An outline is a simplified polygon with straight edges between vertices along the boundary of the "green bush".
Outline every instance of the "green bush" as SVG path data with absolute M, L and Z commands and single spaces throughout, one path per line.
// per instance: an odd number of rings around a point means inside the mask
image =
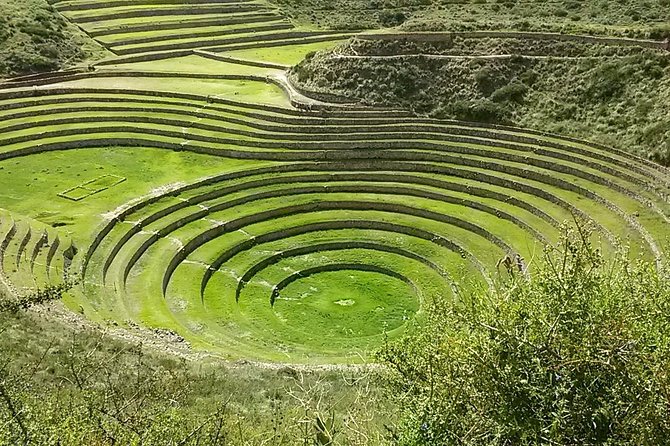
M 400 25 L 406 21 L 407 19 L 406 15 L 401 11 L 386 10 L 382 10 L 379 14 L 379 21 L 382 26 L 387 27 L 394 27 Z
M 654 445 L 667 444 L 670 433 L 670 286 L 667 276 L 658 272 L 653 264 L 621 254 L 607 263 L 589 241 L 589 235 L 578 229 L 567 233 L 559 245 L 548 249 L 533 270 L 532 280 L 515 275 L 493 290 L 459 296 L 456 302 L 436 302 L 430 311 L 427 326 L 398 344 L 388 346 L 379 356 L 394 371 L 389 383 L 391 392 L 397 395 L 402 412 L 395 434 L 399 445 L 515 445 L 560 444 Z
M 498 89 L 493 92 L 491 96 L 491 100 L 495 102 L 506 102 L 510 101 L 519 103 L 523 101 L 525 95 L 528 91 L 528 87 L 522 83 L 518 82 L 513 82 L 509 84 Z

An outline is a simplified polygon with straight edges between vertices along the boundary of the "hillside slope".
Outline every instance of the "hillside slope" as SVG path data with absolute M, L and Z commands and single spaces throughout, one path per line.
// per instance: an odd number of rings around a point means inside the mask
M 95 42 L 64 19 L 45 0 L 3 0 L 0 4 L 0 77 L 8 77 L 17 75 L 57 70 L 94 56 L 103 51 Z
M 314 24 L 321 27 L 338 29 L 394 27 L 401 25 L 404 30 L 442 30 L 451 31 L 485 29 L 498 30 L 554 31 L 577 33 L 603 34 L 633 37 L 660 38 L 670 33 L 670 2 L 666 0 L 633 0 L 621 1 L 589 0 L 578 1 L 572 0 L 547 1 L 529 0 L 402 0 L 276 0 L 286 15 L 300 21 Z
M 371 104 L 411 109 L 420 114 L 429 114 L 435 117 L 510 124 L 592 140 L 648 157 L 664 164 L 670 163 L 670 52 L 632 47 L 583 44 L 563 41 L 511 39 L 473 38 L 438 43 L 412 42 L 401 40 L 353 40 L 329 52 L 318 53 L 293 69 L 292 80 L 307 90 L 332 93 L 358 99 Z

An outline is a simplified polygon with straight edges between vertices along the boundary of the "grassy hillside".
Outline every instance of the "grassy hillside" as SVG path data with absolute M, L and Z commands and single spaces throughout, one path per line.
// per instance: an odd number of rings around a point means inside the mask
M 293 69 L 292 77 L 296 83 L 310 90 L 336 93 L 377 105 L 398 106 L 437 117 L 511 124 L 588 139 L 633 152 L 667 164 L 670 157 L 670 53 L 633 47 L 615 47 L 567 42 L 512 39 L 458 39 L 453 41 L 434 43 L 354 40 L 328 52 L 318 53 Z
M 298 20 L 330 28 L 372 28 L 401 26 L 407 30 L 448 30 L 503 29 L 578 32 L 634 36 L 660 37 L 670 30 L 670 3 L 666 0 L 636 0 L 624 1 L 588 0 L 583 1 L 567 0 L 549 2 L 534 0 L 529 1 L 515 0 L 402 0 L 276 0 L 288 15 Z
M 181 348 L 167 350 L 144 335 L 145 346 L 129 337 L 120 338 L 109 331 L 103 333 L 73 316 L 63 318 L 58 304 L 26 312 L 0 311 L 0 421 L 0 446 L 24 444 L 74 446 L 87 445 L 268 445 L 320 444 L 318 438 L 334 438 L 338 444 L 359 445 L 386 445 L 383 439 L 381 414 L 385 407 L 371 374 L 360 369 L 344 370 L 303 370 L 287 367 L 265 368 L 243 362 L 233 364 L 210 360 Z M 324 429 L 320 429 L 318 420 L 322 420 Z
M 59 15 L 45 0 L 3 0 L 0 4 L 0 77 L 7 77 L 16 75 L 56 70 L 81 61 L 102 51 L 98 45 Z

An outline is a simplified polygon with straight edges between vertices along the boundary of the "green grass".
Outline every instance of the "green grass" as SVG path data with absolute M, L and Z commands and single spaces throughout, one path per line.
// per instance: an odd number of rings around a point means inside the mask
M 517 128 L 484 129 L 466 123 L 343 111 L 300 113 L 292 109 L 284 91 L 271 83 L 254 80 L 189 79 L 187 74 L 265 77 L 281 71 L 212 60 L 195 54 L 171 59 L 105 66 L 106 77 L 90 77 L 56 84 L 70 93 L 0 100 L 4 144 L 0 155 L 42 144 L 85 142 L 107 138 L 142 138 L 150 142 L 180 145 L 180 151 L 146 148 L 92 147 L 25 156 L 1 161 L 0 205 L 22 221 L 32 218 L 40 222 L 24 251 L 32 255 L 41 223 L 72 239 L 79 250 L 73 269 L 77 271 L 99 230 L 110 228 L 88 260 L 84 281 L 63 298 L 66 305 L 98 323 L 166 329 L 184 337 L 194 349 L 226 358 L 313 364 L 363 362 L 387 340 L 398 340 L 414 322 L 423 323 L 425 304 L 454 301 L 456 289 L 481 289 L 512 274 L 496 264 L 511 250 L 524 257 L 531 275 L 544 241 L 556 242 L 562 221 L 573 221 L 572 212 L 581 212 L 607 232 L 593 236 L 605 253 L 614 252 L 618 239 L 631 245 L 631 251 L 651 260 L 653 240 L 664 251 L 669 205 L 663 197 L 670 184 L 666 172 L 624 153 Z M 331 50 L 340 40 L 251 49 L 222 53 L 240 59 L 292 65 L 320 50 Z M 340 263 L 378 267 L 378 272 L 351 270 L 321 272 L 293 282 L 273 297 L 273 288 L 300 271 Z M 138 49 L 181 39 L 179 31 L 120 31 L 108 38 L 108 42 L 155 36 L 156 42 L 134 44 Z M 204 184 L 175 195 L 166 191 L 223 173 L 244 172 L 271 166 L 285 166 L 286 172 L 267 172 Z M 89 180 L 118 177 L 128 180 L 88 196 Z M 24 263 L 11 273 L 16 282 L 30 285 L 31 273 Z M 27 228 L 24 224 L 8 248 L 8 256 L 16 255 Z M 114 225 L 107 225 L 124 207 L 146 202 Z M 109 22 L 105 26 L 146 22 L 145 17 Z M 105 10 L 69 13 L 70 17 L 103 14 Z M 214 37 L 182 37 L 195 45 Z M 203 33 L 239 28 L 235 25 L 223 28 L 202 27 Z M 57 197 L 68 189 L 79 202 Z M 201 235 L 217 230 L 218 236 L 205 242 Z M 218 267 L 201 290 L 211 264 Z M 238 282 L 250 270 L 256 271 L 243 286 Z M 136 90 L 167 93 L 160 96 L 143 95 Z M 209 156 L 189 152 L 202 149 L 215 151 Z M 57 251 L 60 264 L 67 242 Z M 284 157 L 274 162 L 263 160 L 268 156 Z M 286 215 L 277 210 L 299 208 Z M 413 287 L 392 275 L 405 277 Z
M 219 96 L 233 99 L 237 101 L 264 104 L 285 106 L 289 105 L 288 99 L 280 88 L 273 84 L 263 82 L 243 80 L 238 81 L 220 80 L 200 80 L 173 78 L 158 79 L 154 78 L 143 78 L 138 76 L 133 78 L 114 78 L 104 84 L 109 88 L 132 89 L 138 89 L 169 92 L 191 93 L 205 96 Z M 101 84 L 99 79 L 85 79 L 62 83 L 69 87 L 99 88 Z
M 188 445 L 213 440 L 219 435 L 229 444 L 298 443 L 315 441 L 316 434 L 312 425 L 318 417 L 335 416 L 338 440 L 352 445 L 383 444 L 383 417 L 374 416 L 387 408 L 373 375 L 361 378 L 362 370 L 299 370 L 291 368 L 264 368 L 254 364 L 236 364 L 205 358 L 194 361 L 178 359 L 173 353 L 109 334 L 104 336 L 95 330 L 77 325 L 70 326 L 49 315 L 62 310 L 57 306 L 49 313 L 0 313 L 0 325 L 5 335 L 0 341 L 0 358 L 9 365 L 4 368 L 3 390 L 10 400 L 32 414 L 23 422 L 34 444 L 48 444 L 56 439 L 63 445 L 104 444 L 111 434 L 125 444 L 131 444 L 139 439 L 145 444 L 154 446 L 189 437 Z M 0 429 L 0 445 L 8 445 L 23 441 L 23 433 L 15 423 L 4 423 Z M 122 416 L 132 415 L 132 421 L 114 423 L 99 412 L 113 410 L 124 407 Z M 0 409 L 3 419 L 10 417 L 4 404 Z M 356 378 L 354 383 L 342 379 L 342 375 Z M 146 340 L 150 334 L 136 332 Z M 89 408 L 97 407 L 92 416 Z
M 252 28 L 286 21 L 266 3 L 258 12 L 193 14 L 203 6 L 142 1 L 129 6 L 86 0 L 55 3 L 55 7 L 110 48 L 139 53 L 166 44 L 183 44 L 239 59 L 241 63 L 216 61 L 199 54 L 97 67 L 91 76 L 34 87 L 0 89 L 0 193 L 0 300 L 63 282 L 69 253 L 77 249 L 69 271 L 79 281 L 50 310 L 0 315 L 0 394 L 0 445 L 24 443 L 27 434 L 35 444 L 281 444 L 383 445 L 414 436 L 414 445 L 429 443 L 444 421 L 432 413 L 415 423 L 425 406 L 410 399 L 395 413 L 378 397 L 379 386 L 360 365 L 378 358 L 417 370 L 408 380 L 393 382 L 396 395 L 422 397 L 430 389 L 429 407 L 441 409 L 446 398 L 433 399 L 433 374 L 451 366 L 461 385 L 436 387 L 441 396 L 496 387 L 496 381 L 470 373 L 491 362 L 442 362 L 462 350 L 475 358 L 478 336 L 503 352 L 497 362 L 507 374 L 505 345 L 491 329 L 516 309 L 528 302 L 528 289 L 545 306 L 555 303 L 531 284 L 549 285 L 544 244 L 565 241 L 564 224 L 592 227 L 593 258 L 618 256 L 622 244 L 635 262 L 665 260 L 670 244 L 670 177 L 668 170 L 629 153 L 642 139 L 621 138 L 624 127 L 661 150 L 664 143 L 663 94 L 649 96 L 649 91 L 665 91 L 665 66 L 658 55 L 631 55 L 639 49 L 500 39 L 456 40 L 447 44 L 385 43 L 342 40 L 342 34 L 270 42 L 259 41 L 287 31 L 248 32 Z M 665 0 L 602 5 L 596 2 L 487 2 L 371 5 L 349 0 L 330 5 L 316 1 L 281 0 L 296 32 L 402 25 L 405 30 L 515 29 L 658 37 L 666 24 Z M 309 89 L 361 96 L 369 103 L 412 109 L 415 113 L 353 109 L 297 110 L 282 89 L 263 78 L 282 75 L 282 69 L 253 67 L 243 61 L 293 66 L 292 79 Z M 474 55 L 512 53 L 546 56 L 589 56 L 617 62 L 532 59 L 510 60 L 510 64 L 467 60 L 439 65 L 426 57 L 399 62 L 328 58 L 333 51 L 341 55 L 431 52 Z M 16 4 L 3 5 L 13 47 L 37 28 L 14 25 L 30 15 L 78 34 L 50 8 L 36 12 L 34 0 L 19 15 Z M 503 112 L 507 123 L 590 137 L 620 150 L 521 128 L 486 126 L 446 118 L 468 119 L 472 111 Z M 252 48 L 228 51 L 224 40 L 250 36 Z M 455 319 L 462 312 L 485 315 L 487 326 Z M 131 12 L 133 18 L 87 21 L 111 12 Z M 593 96 L 578 110 L 564 105 L 583 93 Z M 523 118 L 520 110 L 533 100 L 547 105 Z M 456 429 L 472 429 L 458 414 L 445 419 Z M 491 102 L 499 108 L 463 108 L 461 101 Z M 66 5 L 90 3 L 103 7 L 69 12 Z M 140 16 L 133 14 L 174 9 L 179 15 Z M 54 144 L 61 144 L 56 152 L 21 153 Z M 421 338 L 442 340 L 451 334 L 458 343 L 420 342 Z M 88 54 L 83 52 L 52 67 L 65 67 Z M 536 321 L 521 310 L 518 315 L 527 328 Z M 572 283 L 566 293 L 590 285 L 588 281 Z M 607 302 L 608 294 L 599 292 L 590 302 Z M 248 76 L 243 80 L 214 79 L 221 75 Z M 523 387 L 513 375 L 503 386 Z M 569 77 L 570 89 L 552 88 Z M 528 86 L 520 100 L 518 81 Z M 493 413 L 508 404 L 497 399 Z M 614 88 L 611 99 L 597 96 Z M 130 347 L 135 340 L 151 347 Z M 542 397 L 559 393 L 544 388 Z M 449 325 L 435 325 L 436 315 Z
M 256 60 L 266 62 L 270 62 L 288 65 L 296 65 L 301 61 L 310 53 L 316 51 L 329 49 L 342 42 L 340 39 L 331 41 L 289 46 L 238 50 L 228 51 L 224 54 L 245 59 Z

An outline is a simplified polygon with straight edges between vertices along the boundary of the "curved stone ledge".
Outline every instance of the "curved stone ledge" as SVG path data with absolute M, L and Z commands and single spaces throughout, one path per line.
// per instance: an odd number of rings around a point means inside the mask
M 329 186 L 317 186 L 274 190 L 248 195 L 244 197 L 207 206 L 207 209 L 198 211 L 183 217 L 165 227 L 158 230 L 141 245 L 126 264 L 123 276 L 124 284 L 131 270 L 143 254 L 155 243 L 160 239 L 185 226 L 201 219 L 212 213 L 270 198 L 291 197 L 310 194 L 345 193 L 358 193 L 409 196 L 468 207 L 510 222 L 531 235 L 537 240 L 546 245 L 548 241 L 544 235 L 517 217 L 508 213 L 484 204 L 465 199 L 459 199 L 447 195 L 404 187 L 358 185 L 354 186 Z M 155 214 L 133 226 L 117 243 L 107 257 L 103 269 L 103 281 L 109 267 L 122 247 L 134 235 L 140 232 L 141 228 L 147 224 L 147 220 L 155 221 L 169 213 L 168 208 L 161 211 L 161 217 Z M 235 192 L 248 189 L 247 184 L 234 186 L 217 191 L 216 195 L 224 197 Z M 195 203 L 200 203 L 204 201 L 199 199 Z M 193 200 L 187 205 L 194 205 Z M 278 184 L 274 181 L 267 184 Z
M 311 36 L 282 40 L 272 40 L 258 41 L 247 43 L 234 44 L 215 47 L 207 47 L 206 49 L 213 52 L 234 51 L 248 49 L 277 47 L 279 46 L 284 47 L 296 45 L 301 45 L 338 40 L 344 40 L 355 35 L 354 33 L 343 31 L 320 31 Z
M 18 228 L 16 223 L 13 219 L 10 228 L 3 238 L 2 242 L 0 244 L 0 272 L 5 272 L 4 263 L 4 259 L 6 251 L 17 232 Z
M 402 214 L 425 219 L 458 227 L 477 235 L 497 246 L 505 252 L 513 252 L 510 246 L 500 238 L 477 225 L 452 216 L 446 215 L 431 211 L 398 204 L 358 201 L 331 201 L 302 204 L 273 209 L 242 217 L 216 226 L 200 234 L 186 243 L 171 259 L 163 277 L 162 289 L 164 296 L 171 278 L 177 267 L 194 251 L 205 244 L 225 234 L 253 224 L 289 216 L 317 212 L 333 210 L 372 211 L 387 212 L 393 214 Z
M 30 260 L 30 266 L 31 274 L 34 270 L 35 262 L 37 258 L 43 247 L 47 246 L 49 240 L 48 233 L 45 228 L 41 236 L 35 244 L 33 248 Z
M 94 1 L 75 3 L 71 3 L 56 1 L 54 6 L 59 11 L 65 12 L 68 11 L 85 11 L 99 9 L 113 8 L 127 6 L 134 6 L 138 5 L 137 0 L 113 0 L 104 2 Z M 142 0 L 141 5 L 185 5 L 184 0 Z M 243 3 L 253 0 L 188 0 L 187 4 L 214 3 L 219 3 L 223 4 L 230 3 Z M 54 0 L 49 2 L 54 4 Z
M 325 161 L 333 161 L 344 160 L 354 161 L 376 160 L 395 161 L 440 162 L 466 166 L 484 170 L 491 170 L 543 183 L 574 192 L 598 202 L 619 215 L 632 227 L 639 231 L 652 248 L 653 252 L 660 258 L 660 251 L 653 239 L 643 227 L 611 202 L 584 188 L 554 177 L 526 169 L 504 166 L 480 160 L 473 160 L 442 154 L 434 154 L 418 152 L 397 152 L 367 151 L 359 152 L 347 151 L 342 153 L 338 152 L 242 152 L 233 150 L 215 149 L 190 144 L 186 145 L 136 138 L 112 138 L 90 139 L 64 143 L 54 143 L 7 152 L 0 153 L 0 160 L 8 159 L 42 152 L 91 147 L 120 146 L 160 148 L 179 151 L 184 150 L 200 153 L 239 159 L 247 159 L 287 161 L 305 161 L 317 159 Z M 585 216 L 581 210 L 578 215 Z
M 419 238 L 451 251 L 472 263 L 475 268 L 480 272 L 487 282 L 491 283 L 486 270 L 477 258 L 460 246 L 446 237 L 415 227 L 386 222 L 370 220 L 334 220 L 324 222 L 312 223 L 274 231 L 260 235 L 239 243 L 220 254 L 205 272 L 201 282 L 201 298 L 203 298 L 208 283 L 214 273 L 225 263 L 236 255 L 259 245 L 279 240 L 316 232 L 357 229 L 364 230 L 373 230 L 398 234 Z
M 138 133 L 192 140 L 228 146 L 239 146 L 253 148 L 287 149 L 338 150 L 358 150 L 363 144 L 365 149 L 387 150 L 404 149 L 408 144 L 399 139 L 355 141 L 338 141 L 280 142 L 276 140 L 274 135 L 265 135 L 237 129 L 227 129 L 226 132 L 250 137 L 263 137 L 271 140 L 253 141 L 207 136 L 190 133 L 184 136 L 183 132 L 143 127 L 134 129 Z M 605 186 L 631 198 L 652 209 L 667 220 L 667 216 L 650 200 L 631 190 L 606 178 L 567 165 L 504 152 L 454 145 L 445 146 L 436 143 L 420 140 L 411 142 L 412 148 L 432 151 L 457 153 L 512 162 L 570 175 Z M 111 126 L 107 127 L 65 129 L 40 133 L 41 138 L 72 136 L 82 134 L 109 133 L 128 133 L 128 126 Z M 613 172 L 617 177 L 653 191 L 648 184 L 628 174 L 585 160 L 581 163 L 594 169 L 602 168 L 605 173 Z M 481 167 L 478 161 L 442 154 L 446 162 Z M 147 117 L 141 120 L 176 127 L 186 122 Z M 22 137 L 10 138 L 0 141 L 0 145 L 34 141 L 34 135 L 25 135 Z M 193 123 L 192 127 L 212 131 L 221 131 L 217 126 Z M 94 122 L 106 122 L 106 118 L 71 118 L 75 121 L 80 120 Z M 514 148 L 511 144 L 501 143 L 497 146 L 494 142 L 481 141 L 492 147 Z M 570 162 L 577 163 L 578 159 L 553 152 L 560 159 L 566 159 Z M 496 169 L 508 173 L 515 171 L 515 167 L 508 166 Z M 289 141 L 302 141 L 302 135 L 294 135 Z M 411 135 L 423 140 L 422 134 L 403 135 L 411 140 Z M 214 154 L 223 152 L 213 148 L 204 153 Z M 118 122 L 118 117 L 107 117 L 111 122 Z M 659 196 L 662 200 L 667 201 L 667 197 Z M 391 137 L 387 134 L 379 137 Z M 189 148 L 194 147 L 189 142 Z M 132 118 L 127 119 L 132 122 Z
M 324 159 L 333 160 L 343 156 L 350 159 L 382 158 L 387 159 L 443 162 L 482 169 L 494 170 L 511 175 L 534 180 L 574 192 L 603 204 L 620 215 L 626 216 L 616 205 L 585 188 L 543 173 L 507 165 L 501 165 L 484 160 L 459 157 L 443 153 L 433 155 L 425 152 L 382 152 L 383 149 L 400 149 L 406 147 L 402 141 L 367 142 L 364 151 L 344 154 L 325 152 L 321 154 L 313 152 L 247 152 L 196 146 L 190 142 L 183 143 L 146 142 L 142 139 L 136 138 L 144 143 L 135 145 L 193 151 L 193 152 L 234 158 L 296 161 L 314 159 Z M 450 146 L 448 151 L 489 158 L 494 158 L 572 175 L 599 184 L 609 187 L 637 201 L 667 219 L 663 211 L 646 198 L 604 178 L 572 167 L 507 153 L 456 146 Z M 235 146 L 269 148 L 289 148 L 300 149 L 313 147 L 319 150 L 355 150 L 359 148 L 359 142 L 320 143 L 282 143 L 263 141 L 243 141 L 189 134 L 188 139 L 228 146 Z M 128 128 L 124 126 L 82 129 L 70 129 L 43 133 L 42 137 L 70 136 L 79 134 L 108 133 L 128 133 Z M 40 146 L 0 153 L 0 160 L 46 151 L 49 144 Z M 178 132 L 149 128 L 142 128 L 143 133 L 183 139 L 184 135 Z M 420 141 L 412 142 L 413 148 L 442 152 L 443 145 Z M 3 144 L 13 144 L 21 142 L 30 136 L 5 140 Z M 117 145 L 126 146 L 134 139 L 119 138 L 122 142 L 106 145 Z M 72 141 L 70 145 L 79 147 L 91 141 Z M 63 146 L 59 149 L 54 145 L 48 150 L 63 150 L 67 145 Z
M 187 28 L 191 30 L 195 24 L 199 27 L 220 26 L 255 23 L 277 20 L 283 18 L 274 12 L 256 12 L 237 17 L 233 16 L 210 19 L 183 20 L 144 24 L 146 23 L 132 24 L 127 24 L 111 27 L 94 28 L 87 31 L 90 36 L 95 38 L 117 34 L 121 34 L 152 31 L 174 30 Z
M 28 230 L 22 239 L 18 247 L 16 255 L 16 264 L 17 268 L 20 268 L 20 262 L 26 247 L 30 241 L 32 237 L 32 228 L 28 225 Z
M 57 235 L 52 244 L 47 254 L 47 260 L 46 265 L 47 273 L 48 277 L 50 274 L 52 261 L 54 257 L 57 252 L 61 242 L 59 236 Z
M 561 159 L 578 164 L 585 162 L 592 168 L 640 185 L 653 192 L 657 192 L 657 181 L 645 181 L 599 163 L 568 155 L 538 148 L 503 143 L 498 141 L 510 141 L 552 148 L 585 156 L 618 166 L 636 173 L 645 178 L 649 177 L 650 171 L 637 166 L 638 160 L 628 157 L 629 161 L 613 158 L 598 152 L 592 152 L 576 147 L 549 141 L 540 140 L 522 135 L 517 135 L 465 127 L 440 126 L 432 124 L 423 124 L 418 129 L 416 123 L 404 124 L 404 119 L 401 124 L 393 124 L 393 130 L 412 132 L 420 131 L 448 135 L 437 138 L 447 141 L 469 143 L 504 147 Z M 312 134 L 328 130 L 331 133 L 337 133 L 344 137 L 346 133 L 356 132 L 371 133 L 365 138 L 378 139 L 375 133 L 388 132 L 388 129 L 378 127 L 382 125 L 389 125 L 390 120 L 377 120 L 365 126 L 359 126 L 360 120 L 341 120 L 346 126 L 329 124 L 330 120 L 320 119 L 317 126 L 311 118 L 287 118 L 276 116 L 260 115 L 256 113 L 225 109 L 217 109 L 222 112 L 237 114 L 275 123 L 290 124 L 297 127 L 270 125 L 217 115 L 200 111 L 168 110 L 152 107 L 101 107 L 91 106 L 78 108 L 82 111 L 96 111 L 107 110 L 132 112 L 137 111 L 162 113 L 173 113 L 219 120 L 252 127 L 268 131 L 305 133 Z M 11 114 L 8 118 L 17 118 L 37 115 L 37 110 Z M 667 186 L 670 182 L 670 177 L 657 170 L 654 179 L 659 179 Z M 463 135 L 495 140 L 495 144 L 490 141 L 455 137 L 453 135 Z M 76 111 L 75 107 L 74 108 L 54 109 L 53 113 Z M 120 103 L 126 100 L 131 101 L 127 98 L 119 98 Z M 220 130 L 209 126 L 208 130 Z M 23 128 L 26 128 L 32 124 L 26 123 Z M 11 104 L 18 108 L 21 104 Z M 174 126 L 184 124 L 175 122 Z
M 200 37 L 228 36 L 238 34 L 293 29 L 293 25 L 286 21 L 277 21 L 277 23 L 273 23 L 262 25 L 258 25 L 241 28 L 237 28 L 202 32 L 197 32 L 197 28 L 190 28 L 189 38 Z M 162 42 L 173 40 L 177 40 L 181 37 L 160 35 L 158 36 L 141 37 L 129 38 L 125 40 L 120 40 L 107 44 L 113 50 L 119 54 L 124 54 L 123 52 L 117 51 L 114 48 L 121 46 L 133 45 L 149 43 Z M 169 47 L 165 49 L 172 49 L 170 45 L 162 45 Z M 146 51 L 142 47 L 141 52 Z M 225 41 L 225 39 L 220 40 Z
M 95 15 L 87 16 L 69 17 L 74 23 L 82 24 L 140 17 L 155 17 L 178 16 L 184 15 L 185 10 L 182 6 L 169 9 L 165 8 L 161 9 L 149 9 L 141 10 L 121 11 L 109 13 L 102 13 Z M 267 6 L 256 4 L 239 5 L 233 6 L 232 5 L 206 7 L 195 5 L 188 9 L 189 15 L 210 14 L 231 14 L 256 11 L 268 11 Z
M 163 218 L 176 211 L 237 192 L 266 186 L 313 182 L 351 181 L 404 183 L 426 185 L 496 200 L 521 208 L 546 221 L 557 229 L 561 226 L 558 222 L 539 209 L 513 197 L 488 190 L 429 178 L 394 174 L 374 174 L 363 177 L 359 174 L 346 174 L 306 175 L 289 177 L 277 176 L 230 186 L 225 186 L 190 198 L 182 202 L 167 207 L 145 217 L 127 231 L 116 243 L 107 256 L 103 268 L 103 281 L 112 262 L 125 244 L 144 227 Z M 235 205 L 245 204 L 251 201 L 259 199 L 259 194 L 228 204 L 211 206 L 205 211 L 200 211 L 184 217 L 166 227 L 159 230 L 160 237 L 164 237 L 170 233 L 211 213 Z M 483 211 L 512 222 L 532 233 L 539 241 L 547 242 L 542 235 L 514 216 L 499 211 L 486 205 Z M 124 274 L 124 283 L 131 268 L 143 253 L 158 239 L 154 239 L 153 242 L 143 245 L 128 263 L 129 267 Z M 265 198 L 296 194 L 298 189 L 289 189 L 261 196 Z M 326 184 L 325 186 L 310 189 L 310 193 L 339 192 Z M 476 209 L 481 205 L 470 200 L 454 200 L 452 202 L 472 207 Z M 372 191 L 368 186 L 356 186 L 356 192 Z M 208 181 L 203 187 L 216 184 Z M 289 172 L 301 172 L 299 167 Z M 272 171 L 277 174 L 282 173 L 277 168 Z M 243 177 L 254 177 L 254 172 Z M 270 169 L 261 172 L 265 175 Z M 403 192 L 397 189 L 398 194 Z M 132 211 L 138 211 L 139 207 Z
M 235 36 L 224 37 L 217 39 L 210 39 L 199 41 L 165 43 L 156 45 L 150 45 L 134 48 L 113 47 L 112 50 L 117 54 L 121 56 L 143 53 L 167 51 L 176 51 L 188 49 L 194 50 L 200 48 L 225 47 L 236 46 L 242 44 L 251 44 L 260 46 L 267 42 L 306 38 L 333 34 L 337 32 L 303 31 L 290 31 L 265 34 L 257 34 L 234 37 Z M 293 28 L 290 24 L 287 28 Z
M 670 170 L 651 161 L 620 150 L 583 140 L 530 129 L 492 124 L 448 120 L 442 121 L 431 119 L 411 117 L 408 113 L 398 112 L 392 112 L 388 113 L 372 110 L 364 112 L 346 112 L 340 109 L 329 110 L 329 118 L 311 119 L 314 124 L 322 125 L 332 122 L 332 118 L 339 119 L 343 117 L 349 117 L 356 120 L 351 123 L 360 123 L 360 118 L 393 118 L 397 121 L 401 116 L 416 123 L 443 124 L 467 127 L 478 129 L 500 130 L 507 132 L 518 132 L 526 134 L 559 139 L 593 148 L 600 151 L 612 153 L 636 163 L 644 165 L 652 171 L 659 173 L 666 183 Z M 41 97 L 56 94 L 120 94 L 196 101 L 200 102 L 208 100 L 215 104 L 222 104 L 247 109 L 261 110 L 283 115 L 306 117 L 305 113 L 295 110 L 259 104 L 249 104 L 218 98 L 206 97 L 190 94 L 128 89 L 63 88 L 57 88 L 46 90 L 23 90 L 8 92 L 0 92 L 0 99 L 12 99 L 28 97 Z
M 388 268 L 368 264 L 350 263 L 334 263 L 305 269 L 292 274 L 280 282 L 273 288 L 270 300 L 270 305 L 273 306 L 281 291 L 283 289 L 292 283 L 298 280 L 318 273 L 339 271 L 346 270 L 372 272 L 381 274 L 401 280 L 409 285 L 416 291 L 418 290 L 415 284 L 407 277 Z
M 436 143 L 422 141 L 427 139 L 446 142 L 478 145 L 497 149 L 502 148 L 529 154 L 542 156 L 568 162 L 596 170 L 646 189 L 665 201 L 668 199 L 659 194 L 654 184 L 625 172 L 591 160 L 551 150 L 494 140 L 455 136 L 448 133 L 443 129 L 436 129 L 439 133 L 423 133 L 422 129 L 415 127 L 414 131 L 405 133 L 394 131 L 367 133 L 343 133 L 309 134 L 312 141 L 303 143 L 306 135 L 299 133 L 302 128 L 265 125 L 227 117 L 219 117 L 202 113 L 193 113 L 193 115 L 251 127 L 279 134 L 267 134 L 239 129 L 227 129 L 216 125 L 173 119 L 144 116 L 127 116 L 123 117 L 107 116 L 74 117 L 41 121 L 39 125 L 52 126 L 68 124 L 105 122 L 118 123 L 125 122 L 155 124 L 183 128 L 192 128 L 212 132 L 220 132 L 270 140 L 278 142 L 266 144 L 252 142 L 239 142 L 246 147 L 282 148 L 306 148 L 313 147 L 320 150 L 335 148 L 339 150 L 344 149 L 361 145 L 375 143 L 374 148 L 395 148 L 404 141 L 421 140 L 411 144 L 418 148 L 439 147 Z M 573 167 L 529 158 L 525 155 L 523 159 L 511 154 L 506 154 L 495 151 L 484 151 L 477 149 L 450 145 L 448 150 L 492 158 L 498 158 L 520 163 L 528 163 L 543 168 L 581 177 L 589 181 L 604 185 L 650 206 L 650 201 L 631 190 L 609 180 Z M 2 128 L 5 133 L 35 127 L 35 123 L 23 123 Z M 12 140 L 13 143 L 32 140 L 31 135 L 27 135 L 21 140 Z M 281 144 L 279 140 L 296 141 L 300 144 Z M 221 144 L 231 144 L 229 139 L 221 138 Z M 195 134 L 187 134 L 200 141 L 202 136 Z M 278 133 L 283 131 L 295 131 L 295 134 Z M 166 136 L 178 137 L 176 132 Z M 382 145 L 388 141 L 392 142 L 390 146 Z M 219 142 L 216 138 L 206 142 Z M 138 111 L 128 107 L 128 112 Z M 326 139 L 314 141 L 315 137 Z M 88 128 L 80 131 L 87 132 Z
M 382 163 L 306 163 L 295 165 L 287 165 L 256 169 L 215 176 L 151 198 L 130 207 L 108 222 L 97 235 L 84 258 L 84 262 L 81 275 L 85 277 L 86 269 L 89 260 L 102 241 L 111 231 L 118 221 L 122 221 L 130 215 L 153 203 L 165 197 L 225 181 L 265 174 L 299 172 L 303 170 L 331 171 L 338 172 L 356 170 L 363 172 L 378 171 L 393 171 L 444 175 L 471 180 L 504 188 L 528 194 L 557 205 L 572 214 L 592 223 L 612 243 L 616 243 L 613 235 L 589 216 L 565 201 L 544 190 L 525 184 L 487 174 L 443 166 L 433 166 L 421 164 L 390 162 L 386 161 Z M 555 225 L 555 220 L 549 218 L 545 213 L 540 211 L 537 215 Z M 508 200 L 521 207 L 529 207 L 521 200 L 513 199 Z M 463 186 L 468 193 L 479 191 L 469 186 Z M 216 195 L 207 194 L 206 199 L 214 198 Z M 497 198 L 503 198 L 508 201 L 504 196 L 496 195 Z M 463 191 L 459 187 L 456 191 Z
M 372 242 L 344 241 L 342 242 L 333 242 L 304 246 L 286 250 L 264 259 L 250 267 L 239 280 L 235 295 L 236 302 L 239 301 L 240 295 L 246 284 L 251 281 L 253 277 L 268 267 L 278 263 L 282 260 L 289 258 L 308 254 L 355 249 L 361 249 L 395 254 L 410 259 L 417 261 L 433 270 L 444 279 L 448 280 L 448 275 L 443 268 L 426 258 L 415 253 L 398 247 Z M 201 289 L 201 298 L 204 298 L 204 289 Z M 203 286 L 206 287 L 207 283 L 206 281 Z

